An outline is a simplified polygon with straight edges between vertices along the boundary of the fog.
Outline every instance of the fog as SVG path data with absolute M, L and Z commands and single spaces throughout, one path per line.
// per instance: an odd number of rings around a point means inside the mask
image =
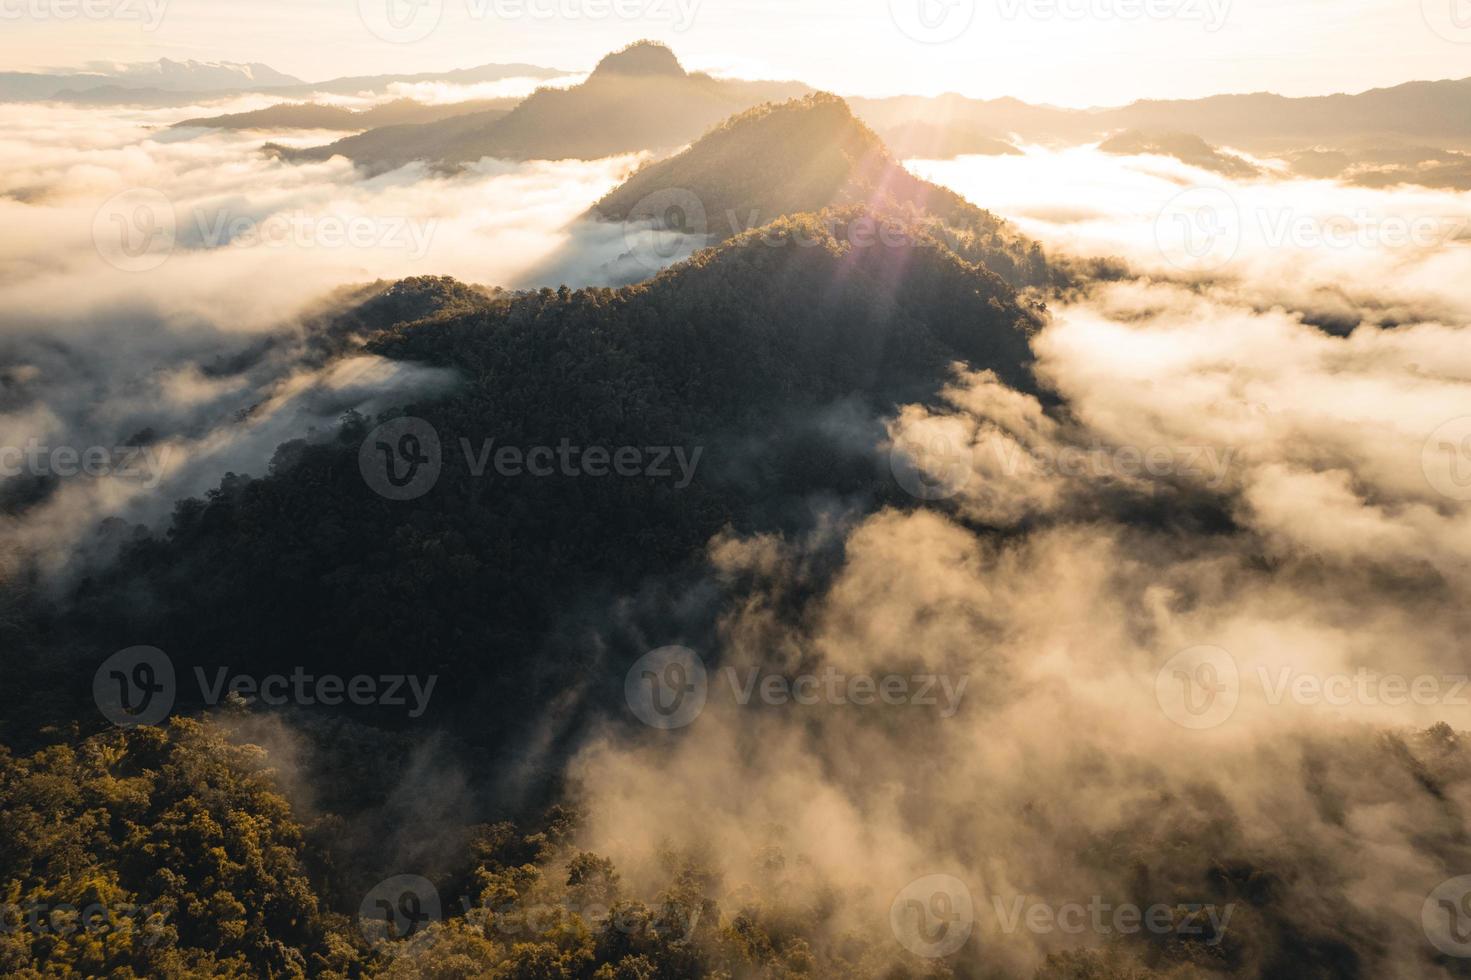
M 95 472 L 55 481 L 51 461 L 7 466 L 9 502 L 0 525 L 13 560 L 38 554 L 49 573 L 68 569 L 98 521 L 111 515 L 156 526 L 178 498 L 205 492 L 229 470 L 261 476 L 277 444 L 328 427 L 346 410 L 375 412 L 453 383 L 446 374 L 359 355 L 325 365 L 311 361 L 302 318 L 326 312 L 339 287 L 417 275 L 450 275 L 470 283 L 513 288 L 626 279 L 613 266 L 630 248 L 620 230 L 580 221 L 588 206 L 637 166 L 639 158 L 511 164 L 487 160 L 456 176 L 432 176 L 416 165 L 366 180 L 341 158 L 312 165 L 283 165 L 260 150 L 267 140 L 305 145 L 335 138 L 330 134 L 296 131 L 280 134 L 167 128 L 178 119 L 260 106 L 256 99 L 169 109 L 95 109 L 0 104 L 0 342 L 6 390 L 0 427 L 6 447 L 99 451 L 135 457 L 132 476 Z M 129 451 L 141 431 L 152 456 Z
M 655 893 L 668 848 L 706 855 L 721 874 L 722 902 L 834 908 L 830 928 L 885 936 L 894 898 L 933 874 L 961 881 L 974 905 L 974 939 L 956 955 L 971 975 L 1028 976 L 1051 951 L 1110 943 L 1117 934 L 1019 928 L 997 912 L 1015 903 L 1205 903 L 1224 916 L 1210 942 L 1246 972 L 1287 943 L 1346 951 L 1378 978 L 1435 975 L 1419 917 L 1427 893 L 1468 866 L 1467 786 L 1445 770 L 1447 732 L 1420 734 L 1436 722 L 1467 728 L 1464 668 L 1471 572 L 1471 362 L 1471 197 L 1427 190 L 1377 190 L 1273 176 L 1233 182 L 1168 159 L 1029 147 L 1024 156 L 911 162 L 912 169 L 1011 219 L 1059 256 L 1112 260 L 1113 275 L 1058 297 L 1033 345 L 1047 404 L 960 365 L 935 403 L 907 405 L 885 420 L 873 460 L 915 491 L 914 505 L 868 513 L 815 504 L 808 536 L 719 535 L 690 594 L 719 593 L 718 640 L 695 651 L 708 671 L 707 704 L 686 727 L 656 731 L 612 717 L 570 765 L 575 797 L 589 814 L 582 844 L 613 859 L 635 892 Z M 113 475 L 68 479 L 7 510 L 3 543 L 57 575 L 74 566 L 98 521 L 112 515 L 157 526 L 173 500 L 210 489 L 226 471 L 262 473 L 278 443 L 328 428 L 346 410 L 373 412 L 456 384 L 452 374 L 351 352 L 325 360 L 313 353 L 304 323 L 344 285 L 427 273 L 508 288 L 620 281 L 633 245 L 623 230 L 580 217 L 641 161 L 481 163 L 454 177 L 412 166 L 367 180 L 341 160 L 286 166 L 259 151 L 268 137 L 305 146 L 328 135 L 167 131 L 199 108 L 113 111 L 0 105 L 0 445 L 148 448 L 151 481 Z M 941 704 L 773 703 L 738 696 L 748 674 L 930 677 Z M 444 798 L 461 799 L 458 773 L 446 773 Z M 1394 694 L 1426 677 L 1425 697 Z M 1189 685 L 1210 683 L 1204 709 Z
M 572 766 L 591 821 L 585 844 L 627 868 L 657 869 L 669 848 L 701 854 L 719 870 L 729 912 L 752 900 L 794 910 L 835 909 L 831 930 L 886 934 L 891 903 L 940 874 L 963 884 L 974 907 L 974 936 L 950 963 L 966 975 L 1030 976 L 1049 953 L 1124 939 L 1115 927 L 1029 929 L 1011 914 L 1019 905 L 1199 903 L 1231 917 L 1213 955 L 1251 975 L 1283 948 L 1311 948 L 1384 978 L 1438 975 L 1420 918 L 1430 890 L 1466 869 L 1467 787 L 1449 777 L 1442 735 L 1416 734 L 1438 722 L 1467 727 L 1466 643 L 1471 562 L 1471 351 L 1464 334 L 1471 298 L 1466 195 L 1374 191 L 1296 180 L 1227 181 L 1164 159 L 1030 148 L 1025 158 L 972 158 L 910 166 L 1012 219 L 1058 254 L 1119 259 L 1137 275 L 1086 287 L 1059 303 L 1034 343 L 1042 386 L 1061 400 L 1053 409 L 960 366 L 938 402 L 899 410 L 877 455 L 926 502 L 863 516 L 808 540 L 727 536 L 710 544 L 710 575 L 727 590 L 717 643 L 695 651 L 708 672 L 708 701 L 689 726 L 669 731 L 609 729 Z M 935 676 L 964 692 L 952 717 L 938 705 L 740 700 L 750 668 L 781 676 Z M 1246 215 L 1236 248 L 1216 263 L 1172 261 L 1168 229 L 1156 240 L 1156 217 L 1196 184 L 1221 192 Z M 1283 212 L 1351 232 L 1343 247 L 1262 235 Z M 1398 223 L 1442 233 L 1402 244 L 1354 230 Z

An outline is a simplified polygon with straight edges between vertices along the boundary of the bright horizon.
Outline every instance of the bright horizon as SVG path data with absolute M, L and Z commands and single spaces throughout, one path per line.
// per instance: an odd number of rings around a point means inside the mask
M 854 96 L 958 94 L 1078 107 L 1115 105 L 1146 98 L 1191 98 L 1217 94 L 1268 91 L 1289 96 L 1320 95 L 1471 75 L 1471 22 L 1452 6 L 1466 0 L 1369 0 L 1345 18 L 1342 6 L 1319 0 L 907 0 L 808 0 L 779 4 L 771 0 L 285 0 L 263 0 L 248 7 L 225 7 L 216 0 L 0 0 L 0 68 L 12 71 L 79 69 L 90 63 L 177 60 L 259 62 L 312 83 L 344 75 L 441 71 L 493 63 L 523 62 L 575 72 L 587 71 L 603 54 L 645 37 L 668 44 L 691 70 L 750 78 L 791 79 Z

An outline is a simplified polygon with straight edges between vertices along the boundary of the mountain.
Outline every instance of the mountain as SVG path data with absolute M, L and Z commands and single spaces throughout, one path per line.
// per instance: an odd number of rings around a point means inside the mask
M 909 122 L 882 128 L 877 131 L 894 154 L 901 159 L 948 159 L 961 155 L 1021 155 L 1022 151 L 1005 139 L 980 127 L 967 125 L 943 126 L 931 123 Z
M 1358 93 L 1296 98 L 1266 93 L 1215 96 L 1196 100 L 1143 101 L 1097 114 L 1107 125 L 1141 129 L 1171 129 L 1191 131 L 1212 142 L 1269 150 L 1285 144 L 1327 140 L 1343 140 L 1369 135 L 1471 142 L 1471 78 L 1458 80 L 1420 81 Z
M 1229 176 L 1246 176 L 1255 166 L 1217 148 L 1222 145 L 1284 160 L 1298 173 L 1374 186 L 1409 184 L 1467 190 L 1471 183 L 1471 78 L 1457 80 L 1417 81 L 1358 93 L 1294 98 L 1267 93 L 1221 95 L 1191 100 L 1144 100 L 1120 107 L 1079 110 L 1029 104 L 1010 98 L 983 100 L 949 94 L 934 98 L 909 96 L 851 100 L 856 113 L 882 133 L 893 134 L 902 142 L 901 156 L 947 157 L 963 154 L 997 152 L 989 140 L 1005 136 L 1028 142 L 1075 144 L 1106 140 L 1105 151 L 1163 153 Z M 924 138 L 913 141 L 902 136 L 905 131 L 919 130 Z
M 1135 130 L 1126 130 L 1103 141 L 1098 148 L 1105 152 L 1123 155 L 1153 154 L 1170 156 L 1190 165 L 1231 177 L 1242 178 L 1257 176 L 1260 172 L 1259 168 L 1239 156 L 1221 151 L 1194 134 L 1182 133 L 1146 133 Z
M 123 65 L 105 73 L 116 84 L 127 87 L 150 88 L 178 91 L 233 91 L 256 88 L 271 88 L 304 84 L 302 80 L 259 63 L 203 62 L 193 60 L 177 61 L 161 58 L 155 62 Z
M 375 130 L 322 147 L 282 153 L 288 159 L 319 160 L 340 154 L 373 173 L 421 160 L 450 168 L 488 157 L 515 160 L 540 159 L 592 159 L 623 153 L 671 149 L 685 144 L 725 117 L 768 99 L 788 97 L 807 89 L 797 83 L 728 81 L 686 72 L 666 46 L 643 41 L 604 58 L 584 83 L 568 89 L 539 89 L 503 118 L 486 118 L 469 127 L 462 118 L 420 126 Z
M 312 328 L 328 337 L 367 336 L 367 350 L 389 358 L 452 368 L 464 381 L 446 397 L 405 407 L 441 434 L 444 468 L 433 491 L 405 507 L 374 494 L 360 474 L 359 451 L 375 420 L 348 419 L 343 430 L 285 444 L 260 479 L 231 476 L 205 499 L 181 504 L 169 532 L 138 541 L 116 567 L 81 587 L 79 623 L 146 636 L 175 655 L 238 663 L 246 654 L 261 672 L 292 664 L 357 672 L 427 670 L 458 678 L 455 691 L 436 694 L 436 706 L 473 713 L 488 744 L 510 744 L 534 718 L 524 691 L 545 682 L 561 689 L 576 680 L 590 651 L 557 631 L 563 597 L 636 587 L 645 575 L 678 571 L 724 526 L 762 527 L 782 522 L 787 500 L 819 492 L 902 504 L 906 497 L 874 464 L 873 447 L 884 438 L 879 416 L 915 397 L 933 397 L 956 360 L 991 371 L 1015 386 L 1032 389 L 1029 337 L 1041 321 L 1002 280 L 913 230 L 905 243 L 884 249 L 850 249 L 846 224 L 863 216 L 856 208 L 844 214 L 787 216 L 674 267 L 647 283 L 617 289 L 549 290 L 519 294 L 467 289 L 447 279 L 420 279 L 351 293 L 351 303 Z M 462 437 L 478 449 L 482 437 L 501 445 L 681 447 L 702 459 L 686 480 L 477 479 L 459 445 Z M 851 447 L 834 446 L 814 428 L 819 412 L 835 403 L 855 417 Z M 413 621 L 417 640 L 405 647 L 396 625 Z
M 856 119 L 845 100 L 820 92 L 780 104 L 765 104 L 732 118 L 674 157 L 648 164 L 594 206 L 593 213 L 607 220 L 626 221 L 649 217 L 640 213 L 641 204 L 661 193 L 689 196 L 703 214 L 703 228 L 688 229 L 721 242 L 778 216 L 862 204 L 880 218 L 902 223 L 917 219 L 958 254 L 982 264 L 1016 286 L 1048 282 L 1052 275 L 1039 247 L 1016 233 L 1009 225 L 948 190 L 913 176 L 896 160 L 873 131 Z
M 312 103 L 284 103 L 249 112 L 188 119 L 175 124 L 173 128 L 211 128 L 237 130 L 255 129 L 272 130 L 295 129 L 316 129 L 358 131 L 384 126 L 428 123 L 474 113 L 507 113 L 519 100 L 512 98 L 480 100 L 440 104 L 425 104 L 409 99 L 401 99 L 360 110 Z
M 1191 133 L 1213 143 L 1265 151 L 1322 140 L 1343 140 L 1368 136 L 1444 140 L 1458 145 L 1471 140 L 1471 78 L 1458 80 L 1420 81 L 1358 93 L 1294 98 L 1267 93 L 1223 95 L 1187 100 L 1144 100 L 1114 108 L 1068 109 L 1030 104 L 1009 98 L 982 100 L 949 94 L 933 98 L 911 96 L 851 100 L 856 113 L 879 131 L 914 122 L 946 127 L 976 127 L 993 134 L 1015 134 L 1032 141 L 1099 139 L 1121 130 Z
M 564 76 L 568 71 L 523 63 L 493 63 L 470 68 L 427 73 L 405 74 L 385 74 L 366 76 L 348 76 L 302 86 L 306 91 L 333 94 L 356 94 L 364 92 L 383 92 L 393 85 L 411 85 L 431 83 L 458 85 L 471 85 L 502 81 L 513 78 L 548 79 Z
M 0 73 L 0 101 L 59 101 L 90 105 L 186 105 L 239 94 L 268 93 L 287 98 L 306 98 L 318 93 L 348 95 L 386 92 L 394 85 L 436 84 L 473 85 L 515 78 L 550 79 L 567 74 L 561 70 L 520 63 L 492 64 L 441 72 L 342 77 L 311 83 L 260 64 L 213 63 L 162 59 L 158 62 L 116 66 L 94 66 L 74 72 L 46 73 Z
M 166 93 L 191 96 L 266 89 L 305 84 L 302 80 L 257 63 L 178 61 L 162 58 L 155 62 L 95 67 L 89 70 L 69 73 L 0 73 L 0 100 L 29 101 L 71 96 L 98 89 L 106 90 L 120 99 L 123 92 L 147 93 L 150 101 L 162 99 Z

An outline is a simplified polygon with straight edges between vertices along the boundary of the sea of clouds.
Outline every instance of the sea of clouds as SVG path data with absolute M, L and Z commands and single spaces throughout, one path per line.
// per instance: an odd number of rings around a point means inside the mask
M 305 132 L 270 133 L 170 128 L 181 119 L 261 107 L 257 98 L 166 109 L 100 109 L 10 104 L 0 106 L 0 443 L 9 450 L 0 464 L 20 489 L 0 524 L 12 555 L 42 555 L 48 571 L 62 570 L 98 520 L 112 516 L 153 524 L 167 515 L 173 500 L 205 491 L 229 470 L 260 475 L 277 444 L 331 423 L 346 410 L 374 412 L 453 381 L 440 373 L 362 355 L 327 364 L 311 363 L 301 320 L 322 313 L 339 287 L 430 273 L 507 289 L 609 281 L 609 265 L 629 250 L 620 229 L 579 220 L 589 206 L 638 166 L 639 158 L 514 164 L 487 160 L 456 176 L 437 176 L 416 165 L 366 180 L 344 159 L 304 165 L 284 164 L 261 150 L 267 140 L 299 146 L 328 142 L 342 134 Z M 67 474 L 37 501 L 24 488 L 45 483 L 60 470 Z M 147 433 L 146 453 L 129 453 L 138 433 Z M 71 452 L 93 455 L 93 466 L 72 462 Z
M 1080 948 L 1115 948 L 1121 977 L 1157 956 L 1164 939 L 1125 935 L 1106 914 L 1069 929 L 1048 918 L 1064 909 L 1193 904 L 1233 917 L 1178 976 L 1261 975 L 1317 963 L 1337 975 L 1452 976 L 1462 956 L 1436 894 L 1471 868 L 1465 772 L 1456 732 L 1468 728 L 1468 589 L 1471 585 L 1471 196 L 1409 188 L 1375 191 L 1304 180 L 1229 181 L 1161 157 L 1113 157 L 1085 147 L 909 165 L 1013 221 L 1059 256 L 1120 259 L 1132 275 L 1088 284 L 1058 302 L 1034 343 L 1038 375 L 1056 406 L 1003 387 L 990 373 L 959 368 L 938 403 L 907 405 L 887 422 L 894 471 L 926 504 L 831 520 L 807 538 L 725 535 L 710 544 L 711 575 L 730 590 L 717 642 L 694 652 L 708 671 L 708 700 L 696 719 L 674 731 L 608 732 L 572 764 L 592 819 L 586 844 L 631 869 L 655 869 L 672 849 L 715 863 L 731 906 L 760 901 L 818 921 L 824 939 L 894 930 L 911 954 L 946 954 L 962 975 L 1029 977 L 1049 956 Z M 731 682 L 747 669 L 791 676 L 939 677 L 964 690 L 958 712 L 876 699 L 746 701 Z M 930 942 L 948 919 L 971 937 L 958 953 Z M 905 896 L 935 917 L 908 923 Z M 1029 928 L 1015 909 L 1046 908 Z
M 635 891 L 661 888 L 658 855 L 680 848 L 715 862 L 732 909 L 745 897 L 828 913 L 822 929 L 887 929 L 894 896 L 937 874 L 964 887 L 974 935 L 957 955 L 969 975 L 1027 976 L 1050 954 L 1117 941 L 1117 933 L 1020 928 L 995 911 L 1025 904 L 1208 902 L 1234 913 L 1217 948 L 1250 976 L 1307 947 L 1383 978 L 1451 975 L 1421 916 L 1433 888 L 1471 870 L 1470 794 L 1452 736 L 1416 734 L 1439 722 L 1466 729 L 1471 538 L 1471 196 L 1412 188 L 1368 189 L 1275 176 L 1233 182 L 1168 159 L 1032 147 L 1022 156 L 910 162 L 912 169 L 1009 218 L 1059 256 L 1113 259 L 1114 274 L 1056 298 L 1034 346 L 1049 405 L 959 365 L 940 399 L 882 419 L 889 439 L 872 450 L 919 487 L 914 508 L 817 515 L 807 537 L 721 535 L 709 544 L 708 574 L 725 599 L 716 643 L 695 652 L 710 669 L 946 677 L 957 697 L 947 714 L 915 704 L 751 703 L 713 695 L 698 718 L 675 731 L 610 726 L 575 756 L 570 774 L 589 815 L 585 846 L 614 858 Z M 341 160 L 289 166 L 259 151 L 266 139 L 306 146 L 333 135 L 173 131 L 171 121 L 242 106 L 130 111 L 2 105 L 0 122 L 0 447 L 148 447 L 151 482 L 113 473 L 61 480 L 30 499 L 13 478 L 0 528 L 7 549 L 63 573 L 102 518 L 158 523 L 176 498 L 208 490 L 228 470 L 261 474 L 280 441 L 456 383 L 445 373 L 357 354 L 314 360 L 303 322 L 343 285 L 428 273 L 507 288 L 607 282 L 630 246 L 622 230 L 581 219 L 640 159 L 480 164 L 452 177 L 414 166 L 366 179 Z

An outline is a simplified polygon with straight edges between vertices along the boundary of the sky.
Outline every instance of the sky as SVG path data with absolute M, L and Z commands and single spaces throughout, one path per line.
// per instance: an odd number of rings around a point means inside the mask
M 1412 80 L 1471 76 L 1471 0 L 1035 0 L 250 0 L 0 0 L 0 69 L 29 70 L 77 66 L 94 61 L 146 62 L 160 58 L 261 62 L 311 81 L 349 74 L 440 70 L 497 62 L 526 62 L 583 72 L 606 52 L 643 37 L 666 41 L 689 67 L 745 77 L 794 78 L 847 95 L 934 94 L 947 91 L 1073 106 L 1121 104 L 1138 98 L 1196 97 L 1218 93 L 1268 90 L 1295 96 L 1355 91 Z

